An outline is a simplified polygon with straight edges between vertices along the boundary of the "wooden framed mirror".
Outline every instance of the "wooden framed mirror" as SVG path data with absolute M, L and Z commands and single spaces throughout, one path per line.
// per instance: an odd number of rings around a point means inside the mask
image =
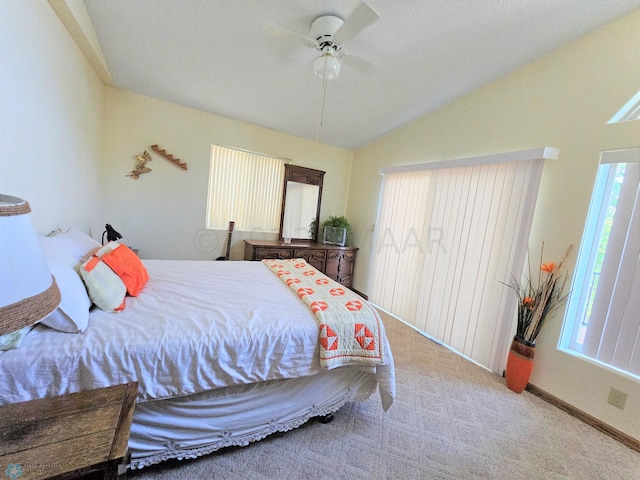
M 285 164 L 285 169 L 279 238 L 282 240 L 288 238 L 294 241 L 306 241 L 315 242 L 318 237 L 318 226 L 320 213 L 324 171 L 289 164 Z

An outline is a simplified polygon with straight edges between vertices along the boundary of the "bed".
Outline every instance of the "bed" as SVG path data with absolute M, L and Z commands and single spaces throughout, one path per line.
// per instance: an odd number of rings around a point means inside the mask
M 194 458 L 228 446 L 243 446 L 272 434 L 296 428 L 312 418 L 331 414 L 347 402 L 366 400 L 378 389 L 384 410 L 391 406 L 395 395 L 393 357 L 378 313 L 362 299 L 363 309 L 373 311 L 381 328 L 378 348 L 383 356 L 376 362 L 348 362 L 327 366 L 322 356 L 323 333 L 317 312 L 276 271 L 278 266 L 260 262 L 142 260 L 149 279 L 137 296 L 126 296 L 122 312 L 112 313 L 93 307 L 88 314 L 86 327 L 79 326 L 72 335 L 61 326 L 38 324 L 23 338 L 19 348 L 0 352 L 0 405 L 134 381 L 140 383 L 129 443 L 132 456 L 131 468 L 139 468 L 169 459 Z M 48 239 L 45 251 L 52 271 L 61 286 L 63 301 L 60 308 L 73 309 L 61 279 L 59 256 Z M 76 263 L 90 243 L 72 252 Z M 316 270 L 313 278 L 327 278 Z

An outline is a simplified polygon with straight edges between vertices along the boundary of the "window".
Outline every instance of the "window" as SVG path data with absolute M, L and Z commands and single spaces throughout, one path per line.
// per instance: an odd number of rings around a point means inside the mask
M 622 109 L 621 108 L 608 123 L 615 123 L 628 121 L 635 120 L 640 120 L 640 90 L 636 95 L 629 100 Z
M 560 347 L 579 353 L 597 361 L 636 376 L 640 375 L 640 271 L 640 148 L 603 153 L 588 214 L 587 221 L 579 253 Z
M 212 145 L 211 152 L 207 214 L 207 228 L 216 229 L 226 229 L 230 221 L 235 221 L 235 229 L 248 231 L 279 232 L 285 160 L 217 145 Z

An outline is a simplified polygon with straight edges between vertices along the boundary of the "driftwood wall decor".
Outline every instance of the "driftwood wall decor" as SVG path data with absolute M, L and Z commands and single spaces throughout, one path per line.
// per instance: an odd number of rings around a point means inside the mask
M 175 158 L 172 154 L 168 154 L 165 149 L 160 149 L 158 145 L 151 145 L 151 149 L 158 154 L 171 162 L 175 165 L 184 170 L 187 170 L 187 164 L 179 160 L 181 159 Z

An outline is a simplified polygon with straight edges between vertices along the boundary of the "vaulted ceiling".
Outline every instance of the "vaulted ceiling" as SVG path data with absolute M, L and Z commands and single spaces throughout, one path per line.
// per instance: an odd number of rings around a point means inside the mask
M 238 120 L 349 149 L 358 148 L 418 118 L 509 73 L 616 18 L 640 8 L 640 0 L 367 0 L 367 4 L 377 12 L 380 18 L 343 43 L 343 65 L 339 77 L 326 83 L 323 108 L 323 81 L 313 74 L 313 62 L 320 54 L 302 37 L 311 37 L 310 24 L 321 15 L 334 15 L 348 21 L 361 4 L 361 0 L 84 0 L 108 65 L 114 86 Z M 321 110 L 324 118 L 319 126 Z

